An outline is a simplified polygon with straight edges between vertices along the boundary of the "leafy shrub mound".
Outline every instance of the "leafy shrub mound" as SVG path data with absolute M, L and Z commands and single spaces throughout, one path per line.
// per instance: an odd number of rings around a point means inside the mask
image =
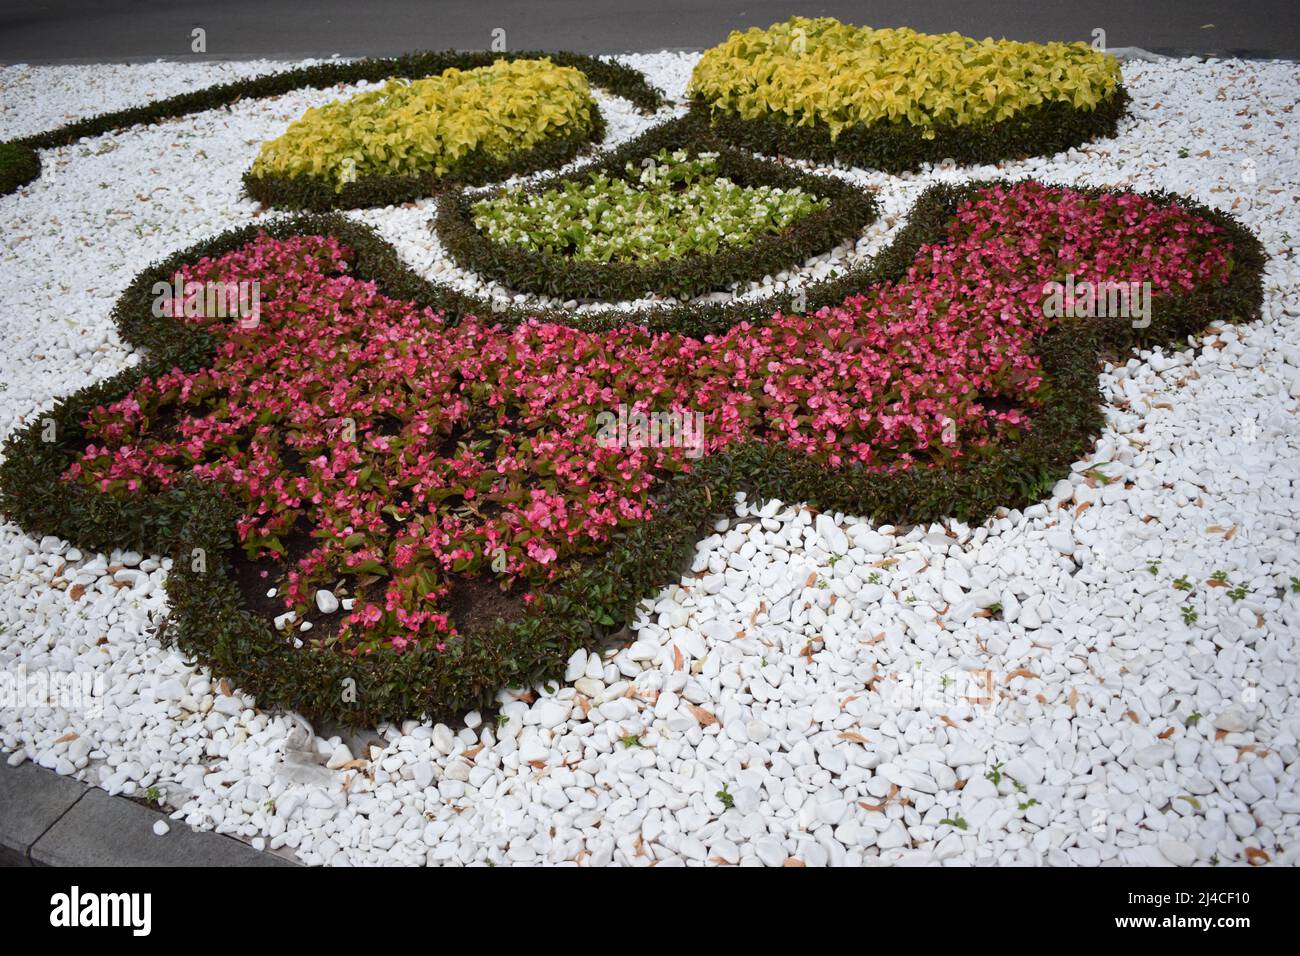
M 392 78 L 382 88 L 309 110 L 281 136 L 264 144 L 249 173 L 250 180 L 299 177 L 328 183 L 336 195 L 352 183 L 372 177 L 415 176 L 439 179 L 462 169 L 477 159 L 502 163 L 555 140 L 590 139 L 600 120 L 584 73 L 574 68 L 557 66 L 546 58 L 537 60 L 500 60 L 492 65 L 468 70 L 450 68 L 440 75 L 413 81 Z
M 718 172 L 717 154 L 662 150 L 639 168 L 629 161 L 622 176 L 612 177 L 602 172 L 590 172 L 586 183 L 571 181 L 532 195 L 517 188 L 472 206 L 474 224 L 493 241 L 585 261 L 651 262 L 719 252 L 719 248 L 745 246 L 761 235 L 778 235 L 791 223 L 829 205 L 829 201 L 807 194 L 801 187 L 741 186 Z
M 708 113 L 720 130 L 740 145 L 824 160 L 837 158 L 894 172 L 950 157 L 960 162 L 991 162 L 1021 154 L 1057 151 L 1097 135 L 1111 135 L 1126 102 L 1118 60 L 1081 43 L 1032 43 L 971 39 L 955 33 L 931 36 L 908 29 L 874 29 L 843 24 L 832 18 L 794 18 L 770 27 L 732 33 L 725 42 L 705 52 L 694 70 L 689 88 L 697 109 Z
M 721 146 L 693 121 L 674 121 L 651 130 L 589 167 L 481 198 L 459 193 L 440 202 L 435 228 L 445 249 L 464 268 L 515 289 L 567 299 L 619 302 L 651 294 L 685 298 L 776 273 L 857 236 L 878 213 L 872 196 L 837 178 L 810 175 Z M 704 316 L 720 311 L 684 303 L 662 306 L 658 317 L 642 317 L 651 326 L 702 333 Z M 765 319 L 777 306 L 767 302 L 739 307 Z
M 441 292 L 385 271 L 387 254 L 369 232 L 340 219 L 271 223 L 265 235 L 248 228 L 141 275 L 118 307 L 122 334 L 160 354 L 64 402 L 11 438 L 0 472 L 3 508 L 32 533 L 57 533 L 97 547 L 128 543 L 174 554 L 171 635 L 182 648 L 271 703 L 352 722 L 448 712 L 485 702 L 497 689 L 556 675 L 570 652 L 629 615 L 638 599 L 671 575 L 707 520 L 739 489 L 897 521 L 981 517 L 997 505 L 1032 501 L 1082 453 L 1099 422 L 1096 365 L 1101 349 L 1193 332 L 1209 317 L 1243 318 L 1259 310 L 1262 255 L 1257 242 L 1228 217 L 1169 199 L 1024 184 L 932 188 L 914 211 L 929 232 L 911 234 L 888 261 L 907 261 L 892 277 L 812 315 L 786 315 L 700 339 L 628 326 L 604 333 L 533 321 L 507 327 L 439 311 Z M 1148 329 L 1123 320 L 1065 318 L 1045 305 L 1044 283 L 1072 276 L 1077 282 L 1150 281 L 1156 306 Z M 261 313 L 253 324 L 172 303 L 170 318 L 150 315 L 149 285 L 179 271 L 181 282 L 261 282 Z M 512 613 L 467 622 L 463 602 L 512 595 Z M 314 609 L 319 587 L 356 602 L 333 615 Z M 260 618 L 247 610 L 273 584 L 278 607 Z M 267 625 L 275 611 L 290 615 L 291 634 Z M 637 425 L 639 414 L 659 424 L 659 442 Z

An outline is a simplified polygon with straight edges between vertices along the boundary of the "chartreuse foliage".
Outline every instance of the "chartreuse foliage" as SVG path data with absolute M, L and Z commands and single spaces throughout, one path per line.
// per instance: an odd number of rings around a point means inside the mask
M 769 155 L 784 154 L 822 162 L 839 161 L 894 173 L 912 170 L 927 162 L 992 163 L 1028 155 L 1044 155 L 1075 147 L 1097 136 L 1113 136 L 1128 103 L 1116 59 L 1078 43 L 1040 44 L 971 39 L 955 34 L 931 36 L 904 29 L 875 30 L 844 25 L 832 19 L 795 18 L 767 29 L 736 33 L 701 57 L 691 80 L 692 112 L 706 119 L 730 145 Z
M 475 154 L 498 160 L 527 151 L 553 137 L 580 134 L 591 129 L 596 115 L 586 76 L 577 69 L 555 65 L 549 58 L 533 60 L 500 60 L 489 66 L 466 70 L 451 68 L 440 75 L 413 81 L 392 78 L 381 88 L 309 110 L 281 136 L 264 144 L 252 168 L 251 176 L 307 176 L 327 179 L 338 193 L 348 184 L 366 176 L 429 173 L 443 177 Z
M 725 42 L 705 52 L 693 72 L 689 89 L 716 110 L 754 119 L 777 113 L 795 125 L 825 124 L 833 141 L 848 127 L 885 121 L 923 127 L 930 139 L 936 126 L 1001 122 L 1042 103 L 1063 102 L 1079 109 L 1093 109 L 1115 90 L 1121 79 L 1117 60 L 1082 43 L 1026 43 L 988 39 L 977 41 L 958 34 L 928 35 L 907 28 L 877 29 L 847 25 L 832 18 L 794 18 L 770 27 L 732 33 Z

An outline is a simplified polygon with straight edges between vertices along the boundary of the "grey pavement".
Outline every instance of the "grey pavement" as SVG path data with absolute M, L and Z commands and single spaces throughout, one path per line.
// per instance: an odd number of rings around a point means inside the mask
M 1028 40 L 1091 40 L 1094 28 L 1105 30 L 1108 47 L 1141 47 L 1154 52 L 1300 58 L 1300 5 L 1294 0 L 1119 0 L 852 0 L 837 2 L 793 0 L 388 0 L 381 2 L 354 0 L 6 0 L 0 4 L 0 63 L 39 63 L 174 58 L 226 59 L 320 55 L 392 55 L 418 49 L 487 49 L 494 29 L 504 29 L 507 48 L 607 53 L 706 48 L 722 40 L 731 29 L 767 25 L 794 15 L 831 15 L 850 23 Z M 206 53 L 191 53 L 191 31 L 200 26 L 206 33 Z
M 168 820 L 169 831 L 161 837 L 153 832 L 154 823 L 166 817 L 157 810 L 119 796 L 115 796 L 29 763 L 13 769 L 0 762 L 0 866 L 293 866 L 292 862 L 268 852 L 259 852 L 242 842 L 221 834 L 195 831 L 181 822 Z

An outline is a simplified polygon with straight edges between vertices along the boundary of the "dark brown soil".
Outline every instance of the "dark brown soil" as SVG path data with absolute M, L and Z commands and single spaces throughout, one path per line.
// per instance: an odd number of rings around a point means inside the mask
M 452 621 L 460 633 L 479 630 L 491 625 L 500 617 L 511 623 L 521 618 L 524 612 L 522 593 L 503 592 L 495 581 L 487 578 L 462 575 L 451 575 L 450 582 L 452 589 L 447 604 Z
M 287 553 L 283 561 L 271 559 L 249 560 L 240 549 L 236 551 L 233 561 L 234 576 L 245 605 L 249 611 L 270 620 L 287 611 L 283 596 L 288 571 L 315 545 L 315 539 L 296 530 L 282 538 Z M 450 576 L 451 592 L 447 602 L 448 612 L 457 631 L 480 630 L 494 623 L 498 617 L 512 622 L 524 616 L 522 592 L 502 592 L 493 578 L 458 574 Z M 329 615 L 323 614 L 311 603 L 304 618 L 312 623 L 311 631 L 295 633 L 304 643 L 329 644 L 337 635 L 347 614 L 341 610 Z M 355 579 L 341 578 L 331 589 L 339 599 L 355 595 Z M 266 593 L 274 586 L 278 595 L 269 598 Z

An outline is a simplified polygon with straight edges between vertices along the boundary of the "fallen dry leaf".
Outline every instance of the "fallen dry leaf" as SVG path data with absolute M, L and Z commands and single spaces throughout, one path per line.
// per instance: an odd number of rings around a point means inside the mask
M 720 723 L 717 717 L 709 711 L 697 705 L 688 702 L 687 705 L 689 711 L 702 726 L 712 726 Z
M 845 740 L 865 745 L 869 743 L 868 739 L 864 737 L 860 734 L 852 731 L 844 731 L 839 734 L 839 739 Z
M 54 741 L 53 743 L 57 745 L 57 744 L 69 742 L 78 739 L 79 734 L 75 732 L 68 732 Z
M 1245 847 L 1245 854 L 1247 861 L 1252 865 L 1257 865 L 1270 862 L 1271 858 L 1268 853 L 1261 849 L 1253 847 Z

